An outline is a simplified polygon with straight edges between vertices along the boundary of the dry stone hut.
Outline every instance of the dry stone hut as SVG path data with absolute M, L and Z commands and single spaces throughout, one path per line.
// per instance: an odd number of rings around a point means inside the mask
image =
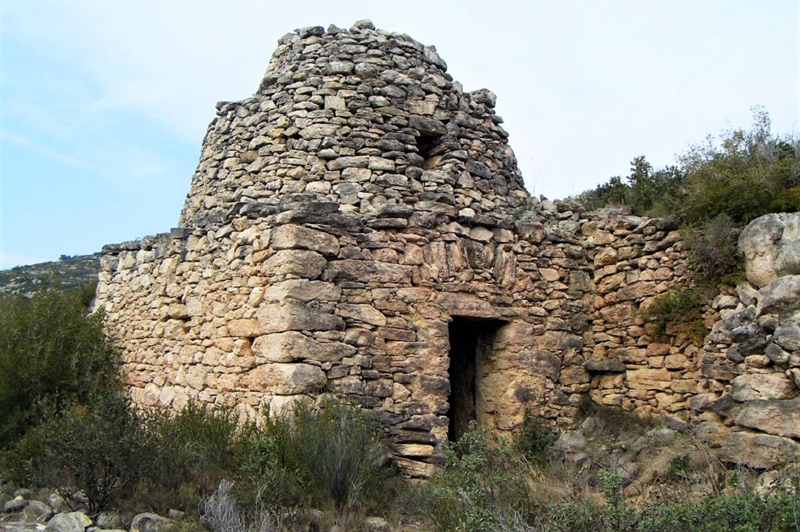
M 623 215 L 591 216 L 568 204 L 534 200 L 526 191 L 490 90 L 467 92 L 446 73 L 446 66 L 435 50 L 403 35 L 377 30 L 367 20 L 347 29 L 311 27 L 283 36 L 256 95 L 241 102 L 219 102 L 177 228 L 168 233 L 104 248 L 97 305 L 105 310 L 108 335 L 120 345 L 132 397 L 136 404 L 181 406 L 191 399 L 207 404 L 232 403 L 246 416 L 282 411 L 297 400 L 327 393 L 348 398 L 375 412 L 391 436 L 398 464 L 410 475 L 426 476 L 439 460 L 436 442 L 458 436 L 473 419 L 493 431 L 508 432 L 521 422 L 525 409 L 565 427 L 573 423 L 583 396 L 644 415 L 689 419 L 692 399 L 699 393 L 709 401 L 726 393 L 737 371 L 706 375 L 700 365 L 717 366 L 725 352 L 705 351 L 678 334 L 665 343 L 654 343 L 636 309 L 683 280 L 686 267 L 679 236 L 667 222 Z M 704 413 L 706 423 L 723 424 Z

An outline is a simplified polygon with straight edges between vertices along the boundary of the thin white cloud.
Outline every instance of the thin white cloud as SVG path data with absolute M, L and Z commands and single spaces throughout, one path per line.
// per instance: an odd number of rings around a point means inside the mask
M 41 144 L 36 141 L 25 136 L 0 127 L 0 141 L 22 148 L 30 152 L 50 158 L 60 163 L 71 167 L 80 168 L 90 168 L 91 166 L 88 162 L 78 157 L 56 151 Z

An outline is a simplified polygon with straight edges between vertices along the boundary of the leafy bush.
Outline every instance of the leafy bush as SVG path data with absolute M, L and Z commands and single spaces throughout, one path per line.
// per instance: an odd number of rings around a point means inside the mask
M 298 466 L 300 460 L 298 456 L 301 450 L 296 446 L 290 419 L 285 416 L 266 416 L 261 426 L 255 423 L 250 423 L 242 429 L 235 450 L 238 467 L 237 476 L 237 491 L 241 500 L 248 502 L 250 508 L 260 505 L 272 508 L 283 508 L 299 506 L 307 498 L 309 481 L 305 471 Z
M 637 215 L 674 216 L 685 226 L 701 226 L 718 215 L 723 214 L 739 226 L 767 213 L 800 210 L 800 143 L 795 136 L 776 136 L 771 133 L 769 115 L 760 108 L 753 108 L 753 124 L 750 130 L 738 129 L 723 132 L 717 140 L 711 136 L 702 144 L 691 146 L 686 153 L 678 157 L 678 165 L 656 170 L 641 156 L 634 159 L 625 183 L 618 176 L 575 198 L 588 208 L 598 208 L 607 205 L 631 205 Z
M 281 505 L 294 505 L 303 503 L 315 506 L 333 505 L 338 511 L 349 511 L 357 505 L 380 504 L 388 488 L 386 481 L 392 472 L 380 464 L 384 453 L 380 426 L 359 409 L 348 404 L 328 399 L 316 409 L 305 403 L 296 403 L 291 417 L 273 417 L 266 420 L 262 429 L 252 425 L 245 431 L 239 452 L 242 456 L 242 476 L 250 491 L 250 498 L 253 504 L 274 501 Z
M 735 284 L 742 279 L 743 273 L 742 258 L 738 250 L 738 240 L 741 230 L 728 215 L 723 213 L 718 215 L 699 227 L 691 227 L 684 231 L 690 266 L 696 284 L 701 287 L 714 289 L 720 283 Z
M 709 136 L 705 144 L 694 146 L 680 158 L 680 163 L 689 176 L 686 185 L 686 200 L 681 206 L 678 213 L 682 219 L 690 223 L 704 222 L 720 214 L 725 214 L 736 223 L 745 224 L 759 216 L 773 212 L 792 211 L 800 210 L 800 144 L 795 137 L 776 137 L 771 133 L 769 116 L 761 108 L 755 108 L 752 130 L 737 129 L 725 132 L 718 141 Z
M 541 463 L 547 459 L 549 451 L 558 439 L 559 432 L 531 414 L 530 410 L 526 408 L 522 425 L 519 430 L 515 435 L 513 443 L 515 450 L 532 462 L 537 463 Z
M 16 444 L 13 449 L 3 454 L 3 469 L 12 481 L 31 487 L 55 487 L 67 497 L 81 492 L 88 501 L 87 506 L 91 513 L 97 513 L 129 495 L 140 478 L 145 475 L 154 456 L 140 418 L 122 396 L 111 394 L 94 396 L 92 407 L 77 405 L 28 431 Z
M 239 436 L 237 432 L 237 421 L 231 409 L 223 406 L 208 408 L 191 401 L 179 412 L 171 412 L 165 409 L 152 409 L 144 415 L 143 422 L 152 456 L 147 470 L 135 492 L 133 505 L 142 505 L 160 512 L 174 507 L 193 511 L 198 501 L 212 494 L 224 478 L 233 474 L 239 466 L 234 452 Z
M 669 324 L 675 326 L 679 332 L 686 334 L 696 342 L 700 342 L 705 335 L 706 329 L 702 318 L 703 298 L 696 290 L 679 288 L 675 288 L 653 299 L 650 305 L 640 311 L 640 315 L 655 326 L 653 336 L 657 339 L 665 335 Z
M 294 444 L 303 451 L 298 454 L 300 468 L 307 471 L 313 487 L 330 497 L 338 509 L 348 509 L 353 507 L 367 488 L 380 479 L 379 467 L 383 451 L 381 439 L 381 428 L 357 409 L 341 402 L 327 401 L 316 411 L 302 406 L 294 410 Z
M 483 431 L 474 422 L 456 443 L 445 447 L 445 466 L 430 481 L 429 506 L 426 510 L 437 532 L 450 532 L 454 531 L 477 532 L 494 530 L 511 516 L 525 512 L 528 498 L 527 487 L 523 476 L 514 474 L 520 463 L 513 455 L 510 446 L 504 441 L 491 445 Z
M 794 513 L 800 510 L 797 500 L 787 495 L 775 497 L 750 495 L 722 495 L 670 504 L 656 504 L 647 506 L 639 511 L 626 507 L 620 520 L 613 507 L 596 505 L 585 499 L 550 507 L 547 516 L 538 523 L 539 530 L 551 532 L 618 532 L 622 531 L 639 532 L 726 532 L 730 531 L 743 532 L 787 532 L 797 530 L 798 523 Z
M 73 405 L 87 403 L 93 396 L 121 389 L 117 354 L 103 337 L 100 314 L 89 315 L 87 305 L 94 288 L 74 291 L 63 291 L 52 289 L 37 293 L 31 297 L 9 296 L 0 297 L 0 405 L 0 449 L 6 448 L 29 428 L 44 419 L 44 411 L 51 415 L 66 411 Z
M 788 531 L 797 529 L 797 523 L 793 514 L 798 510 L 797 501 L 786 495 L 778 497 L 766 497 L 750 495 L 723 496 L 709 497 L 693 502 L 683 502 L 670 505 L 661 504 L 647 507 L 641 512 L 636 530 L 643 532 L 670 532 L 676 530 L 690 532 L 713 531 Z

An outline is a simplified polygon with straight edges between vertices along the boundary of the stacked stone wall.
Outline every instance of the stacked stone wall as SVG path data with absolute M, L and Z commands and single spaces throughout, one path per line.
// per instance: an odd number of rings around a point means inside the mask
M 521 423 L 526 410 L 566 429 L 574 426 L 585 398 L 643 416 L 704 423 L 709 442 L 732 426 L 754 426 L 722 412 L 739 387 L 759 388 L 763 374 L 777 374 L 792 362 L 772 347 L 770 353 L 784 361 L 768 367 L 760 340 L 743 350 L 736 324 L 752 314 L 747 331 L 758 317 L 751 292 L 717 297 L 705 316 L 713 332 L 701 346 L 679 333 L 658 340 L 640 310 L 671 289 L 688 285 L 687 264 L 680 235 L 668 221 L 637 217 L 621 212 L 586 213 L 574 203 L 532 199 L 525 190 L 490 90 L 466 92 L 447 73 L 435 50 L 362 21 L 349 30 L 306 28 L 283 37 L 256 95 L 242 102 L 222 102 L 209 129 L 177 229 L 169 233 L 104 248 L 96 307 L 104 310 L 108 336 L 119 345 L 133 401 L 139 405 L 234 404 L 244 419 L 283 412 L 295 402 L 332 394 L 360 404 L 383 422 L 398 463 L 410 476 L 427 476 L 442 459 L 439 443 L 452 434 L 451 394 L 457 394 L 450 354 L 454 322 L 480 330 L 474 348 L 474 418 L 485 428 L 507 436 Z
M 396 440 L 398 453 L 435 465 L 435 444 L 447 437 L 449 392 L 448 323 L 456 316 L 500 324 L 480 362 L 476 418 L 486 427 L 506 434 L 520 424 L 525 408 L 566 428 L 574 424 L 582 397 L 593 388 L 596 401 L 623 406 L 644 415 L 673 414 L 679 411 L 659 402 L 660 394 L 689 393 L 669 388 L 658 392 L 654 377 L 643 385 L 636 384 L 640 373 L 664 368 L 664 353 L 649 357 L 647 332 L 637 312 L 639 305 L 673 285 L 674 278 L 653 282 L 650 277 L 686 268 L 673 248 L 680 245 L 674 232 L 658 228 L 658 221 L 626 216 L 587 215 L 566 204 L 532 201 L 531 210 L 520 220 L 506 219 L 507 228 L 449 222 L 432 227 L 426 215 L 393 211 L 371 218 L 372 226 L 392 226 L 392 219 L 407 222 L 401 229 L 373 229 L 353 215 L 319 213 L 328 210 L 321 202 L 302 208 L 289 200 L 276 215 L 239 215 L 215 228 L 178 229 L 169 234 L 106 248 L 98 297 L 111 332 L 123 349 L 132 397 L 137 404 L 181 407 L 190 400 L 211 404 L 235 403 L 248 418 L 283 410 L 296 399 L 332 392 L 376 411 Z M 627 264 L 617 260 L 618 273 L 601 263 L 610 252 L 632 254 Z M 688 380 L 690 368 L 671 365 L 676 381 Z M 680 361 L 689 346 L 678 344 L 669 347 Z M 608 281 L 617 274 L 626 274 L 624 282 Z

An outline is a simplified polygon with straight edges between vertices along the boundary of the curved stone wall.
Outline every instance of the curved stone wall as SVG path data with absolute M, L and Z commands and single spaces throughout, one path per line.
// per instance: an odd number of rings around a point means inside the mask
M 668 221 L 636 217 L 622 212 L 586 213 L 572 203 L 532 199 L 526 192 L 489 91 L 464 92 L 432 48 L 361 22 L 349 30 L 306 28 L 283 37 L 256 95 L 241 102 L 221 103 L 206 136 L 178 227 L 169 233 L 104 248 L 96 306 L 104 310 L 108 335 L 120 347 L 132 398 L 138 405 L 235 404 L 244 418 L 282 411 L 296 401 L 333 393 L 370 409 L 384 424 L 399 466 L 412 476 L 426 476 L 442 460 L 438 443 L 457 434 L 471 418 L 492 431 L 507 435 L 521 423 L 526 408 L 564 429 L 573 426 L 584 397 L 646 417 L 668 417 L 674 423 L 698 422 L 703 436 L 731 460 L 747 462 L 756 453 L 724 453 L 744 437 L 765 457 L 777 446 L 795 452 L 794 418 L 770 425 L 783 427 L 777 437 L 747 414 L 757 398 L 768 385 L 782 387 L 780 408 L 792 407 L 800 358 L 774 337 L 781 327 L 797 327 L 795 313 L 782 313 L 772 332 L 761 322 L 754 289 L 716 299 L 706 318 L 713 331 L 702 346 L 677 333 L 657 342 L 639 310 L 658 295 L 689 282 L 681 237 Z M 763 328 L 764 340 L 748 346 L 747 358 L 734 361 L 739 316 L 750 316 L 747 331 Z M 745 405 L 730 414 L 726 408 L 739 397 Z M 751 437 L 741 427 L 764 431 Z
M 249 204 L 274 205 L 290 194 L 308 194 L 318 201 L 336 202 L 339 211 L 369 216 L 391 206 L 441 212 L 466 219 L 492 219 L 514 208 L 527 196 L 515 158 L 494 110 L 495 95 L 486 89 L 468 93 L 446 73 L 446 65 L 431 47 L 422 45 L 407 36 L 376 30 L 366 21 L 347 31 L 334 28 L 309 27 L 282 38 L 256 95 L 242 102 L 218 103 L 218 115 L 206 134 L 200 161 L 181 215 L 180 225 L 188 227 L 220 222 L 232 210 Z

